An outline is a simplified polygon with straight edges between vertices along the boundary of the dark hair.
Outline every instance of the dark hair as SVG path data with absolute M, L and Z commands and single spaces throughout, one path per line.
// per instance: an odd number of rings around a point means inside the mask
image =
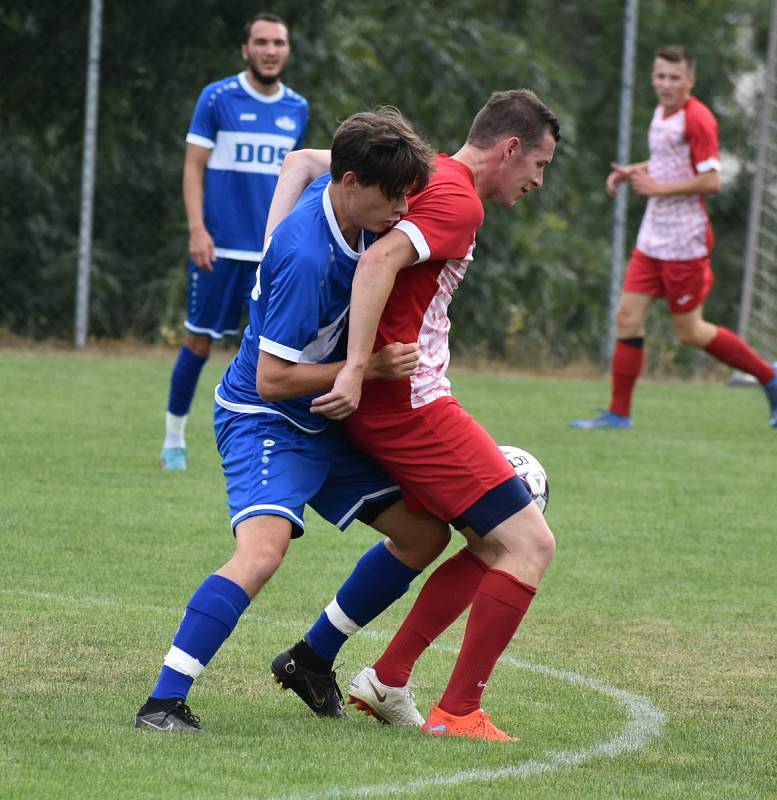
M 683 62 L 687 65 L 689 72 L 693 73 L 695 69 L 695 57 L 686 46 L 678 44 L 671 44 L 660 47 L 655 54 L 655 58 L 661 58 L 672 63 L 677 64 Z
M 487 148 L 504 137 L 517 136 L 525 146 L 531 148 L 539 145 L 545 133 L 550 131 L 557 143 L 560 139 L 560 130 L 557 118 L 539 99 L 532 91 L 524 89 L 494 92 L 475 117 L 467 138 L 467 144 L 480 148 Z
M 331 163 L 330 170 L 333 181 L 340 182 L 347 171 L 352 171 L 361 185 L 368 186 L 377 184 L 388 199 L 398 198 L 410 187 L 415 191 L 421 191 L 427 184 L 432 170 L 433 150 L 414 130 L 405 117 L 395 107 L 383 106 L 373 110 L 354 114 L 341 123 L 334 135 L 331 148 Z
M 279 16 L 275 14 L 267 12 L 261 12 L 256 14 L 245 23 L 242 33 L 242 44 L 247 44 L 250 38 L 252 26 L 259 21 L 265 21 L 283 25 L 288 33 L 288 24 Z

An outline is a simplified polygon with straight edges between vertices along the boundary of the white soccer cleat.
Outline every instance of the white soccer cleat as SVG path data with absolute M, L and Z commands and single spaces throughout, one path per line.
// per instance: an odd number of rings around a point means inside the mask
M 348 703 L 354 704 L 358 709 L 386 724 L 420 726 L 424 725 L 424 719 L 416 707 L 414 694 L 409 687 L 393 687 L 383 684 L 372 667 L 365 667 L 348 685 Z

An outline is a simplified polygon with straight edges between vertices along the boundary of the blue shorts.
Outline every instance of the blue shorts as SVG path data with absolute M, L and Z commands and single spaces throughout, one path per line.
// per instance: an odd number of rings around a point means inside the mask
M 381 511 L 401 498 L 400 489 L 375 462 L 352 446 L 338 425 L 334 424 L 318 435 L 305 433 L 280 416 L 265 413 L 245 414 L 231 412 L 216 404 L 214 408 L 214 424 L 217 444 L 227 485 L 227 498 L 233 531 L 238 523 L 251 516 L 270 515 L 285 517 L 292 522 L 294 539 L 304 533 L 303 507 L 308 504 L 324 518 L 343 530 L 357 517 L 368 523 Z
M 255 284 L 258 262 L 216 258 L 213 263 L 213 271 L 209 272 L 197 266 L 189 259 L 188 304 L 187 318 L 184 324 L 186 329 L 195 334 L 208 336 L 218 340 L 224 335 L 239 333 L 242 313 L 250 298 L 250 294 Z

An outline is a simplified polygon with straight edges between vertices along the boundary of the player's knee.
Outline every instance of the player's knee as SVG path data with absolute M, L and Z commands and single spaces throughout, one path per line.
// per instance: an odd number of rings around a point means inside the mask
M 616 309 L 615 316 L 618 338 L 624 338 L 638 335 L 640 330 L 641 320 L 639 316 L 632 310 L 627 307 L 620 306 Z
M 675 331 L 680 342 L 684 345 L 692 347 L 702 347 L 704 343 L 703 340 L 703 331 L 695 326 L 677 326 Z
M 450 528 L 447 526 L 439 530 L 436 535 L 429 537 L 422 542 L 420 548 L 422 556 L 427 565 L 436 559 L 445 549 L 449 543 L 451 538 Z
M 556 540 L 551 530 L 546 526 L 538 534 L 535 541 L 538 557 L 548 566 L 555 556 L 556 548 Z
M 185 342 L 186 347 L 196 355 L 202 358 L 208 358 L 211 347 L 211 337 L 199 335 L 188 333 Z
M 284 553 L 270 548 L 260 550 L 242 554 L 241 558 L 243 571 L 247 576 L 250 584 L 259 588 L 265 584 L 275 573 L 282 563 Z
M 426 535 L 398 541 L 389 538 L 388 547 L 390 552 L 406 565 L 418 570 L 422 570 L 436 559 L 446 548 L 451 538 L 450 529 L 446 526 L 434 532 Z
M 555 554 L 556 544 L 554 536 L 544 519 L 540 518 L 532 521 L 522 538 L 522 548 L 536 564 L 546 567 L 550 564 Z
M 260 587 L 276 572 L 282 562 L 288 547 L 288 537 L 283 535 L 275 535 L 262 529 L 252 530 L 247 536 L 245 529 L 238 532 L 238 544 L 232 561 L 241 574 L 245 575 L 250 584 Z M 260 518 L 252 518 L 253 522 Z

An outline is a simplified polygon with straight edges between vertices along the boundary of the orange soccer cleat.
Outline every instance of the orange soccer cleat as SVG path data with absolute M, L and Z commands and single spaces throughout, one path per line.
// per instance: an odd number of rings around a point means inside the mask
M 492 723 L 490 715 L 480 709 L 461 716 L 454 715 L 444 711 L 439 706 L 435 706 L 430 712 L 428 717 L 422 728 L 422 733 L 437 736 L 441 735 L 465 737 L 487 741 L 517 742 L 521 740 L 508 735 L 499 729 Z

